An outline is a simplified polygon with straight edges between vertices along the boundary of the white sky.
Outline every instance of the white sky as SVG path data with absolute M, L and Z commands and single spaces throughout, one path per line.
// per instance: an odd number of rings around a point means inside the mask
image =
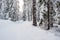
M 19 0 L 20 10 L 22 13 L 23 9 L 23 3 L 24 5 L 23 0 Z

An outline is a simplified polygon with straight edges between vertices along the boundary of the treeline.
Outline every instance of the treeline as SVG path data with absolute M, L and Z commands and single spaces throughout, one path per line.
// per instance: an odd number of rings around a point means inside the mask
M 60 24 L 60 11 L 59 13 L 60 7 L 60 2 L 56 0 L 55 1 L 53 0 L 24 0 L 24 10 L 23 15 L 24 13 L 23 19 L 26 20 L 30 21 L 30 17 L 33 22 L 33 25 L 36 26 L 37 26 L 37 22 L 39 22 L 39 25 L 42 26 L 43 25 L 48 31 L 52 26 L 53 28 L 54 24 Z M 29 5 L 30 5 L 30 6 L 29 7 Z M 27 17 L 28 17 L 28 18 L 27 19 Z
M 12 21 L 17 21 L 19 18 L 19 12 L 18 5 L 18 1 L 16 0 L 0 0 L 0 19 L 3 19 L 8 20 L 8 19 Z
M 39 22 L 39 26 L 43 26 L 44 27 L 48 30 L 52 27 L 55 25 L 53 24 L 59 24 L 60 26 L 60 1 L 54 0 L 23 0 L 24 4 L 22 8 L 23 8 L 23 12 L 22 13 L 18 10 L 20 9 L 19 5 L 19 1 L 17 0 L 0 0 L 0 19 L 11 20 L 11 21 L 15 21 L 15 22 L 19 20 L 28 21 L 33 21 L 33 25 L 36 26 L 37 26 L 37 22 Z

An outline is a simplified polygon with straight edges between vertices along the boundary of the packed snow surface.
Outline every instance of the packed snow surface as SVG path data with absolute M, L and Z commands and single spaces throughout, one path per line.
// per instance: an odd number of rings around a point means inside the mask
M 0 40 L 60 40 L 60 37 L 55 35 L 55 34 L 46 30 L 44 30 L 40 28 L 32 26 L 32 22 L 24 21 L 26 22 L 21 21 L 17 22 L 13 22 L 6 20 L 0 20 Z

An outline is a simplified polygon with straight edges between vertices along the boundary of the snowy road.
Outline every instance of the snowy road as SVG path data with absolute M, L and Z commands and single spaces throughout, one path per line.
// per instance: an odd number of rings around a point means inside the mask
M 18 22 L 14 23 L 16 22 L 7 21 L 3 20 L 4 21 L 0 20 L 0 40 L 60 40 L 60 37 L 56 36 L 52 33 L 45 30 L 39 29 L 41 28 L 33 27 L 31 24 L 33 23 L 29 22 L 25 21 L 27 22 Z

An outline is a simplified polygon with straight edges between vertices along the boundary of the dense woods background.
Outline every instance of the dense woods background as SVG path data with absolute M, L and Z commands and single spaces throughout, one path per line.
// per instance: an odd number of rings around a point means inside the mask
M 22 12 L 18 9 L 20 9 L 19 2 L 19 0 L 0 0 L 0 19 L 6 20 L 10 20 L 14 22 L 21 20 L 26 21 L 33 21 L 32 25 L 33 24 L 35 26 L 37 26 L 38 25 L 37 22 L 39 23 L 39 26 L 43 26 L 44 28 L 48 30 L 52 27 L 54 27 L 54 24 L 57 24 L 57 26 L 60 25 L 60 1 L 58 0 L 23 0 L 24 3 L 22 7 L 23 8 L 23 12 Z

